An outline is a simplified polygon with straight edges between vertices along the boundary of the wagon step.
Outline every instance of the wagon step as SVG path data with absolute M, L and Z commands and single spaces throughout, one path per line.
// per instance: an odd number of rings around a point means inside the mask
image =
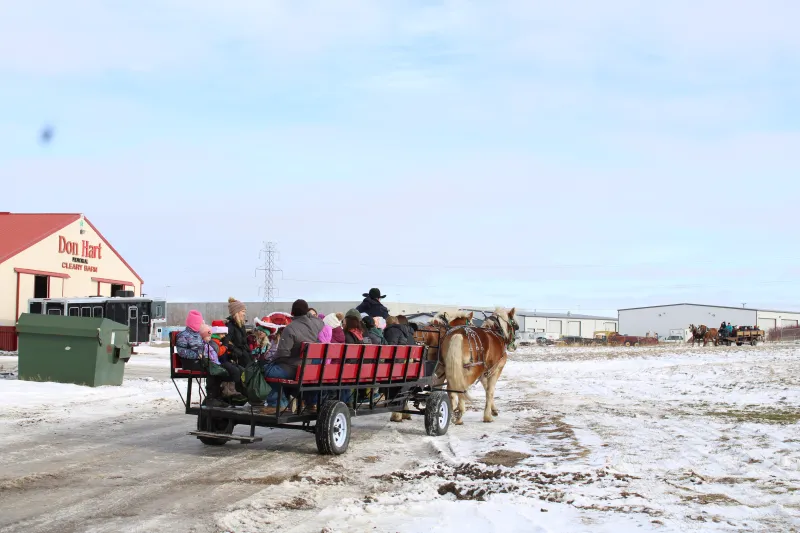
M 222 433 L 217 433 L 205 431 L 190 431 L 188 434 L 193 436 L 218 439 L 223 440 L 236 440 L 242 443 L 253 443 L 262 441 L 262 437 L 238 435 Z

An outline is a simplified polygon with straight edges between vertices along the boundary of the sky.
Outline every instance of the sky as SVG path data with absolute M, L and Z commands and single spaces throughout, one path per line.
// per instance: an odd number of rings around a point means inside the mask
M 791 1 L 731 2 L 711 0 L 569 2 L 434 0 L 253 1 L 141 0 L 135 4 L 95 0 L 61 3 L 32 0 L 0 6 L 0 209 L 15 212 L 83 212 L 145 280 L 145 292 L 178 301 L 261 300 L 263 282 L 261 246 L 269 240 L 278 246 L 277 299 L 355 300 L 371 287 L 380 287 L 389 300 L 609 314 L 619 308 L 682 302 L 800 310 L 800 252 L 797 248 L 797 207 L 800 202 L 800 31 L 800 3 Z M 39 144 L 37 134 L 48 123 L 55 129 L 51 143 Z

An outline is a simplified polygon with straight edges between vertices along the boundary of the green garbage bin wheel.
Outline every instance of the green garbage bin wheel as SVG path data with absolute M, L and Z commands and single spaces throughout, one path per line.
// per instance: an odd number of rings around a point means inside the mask
M 217 417 L 211 417 L 204 413 L 198 414 L 198 422 L 197 427 L 198 431 L 207 431 L 217 433 L 224 433 L 228 434 L 232 433 L 234 425 L 233 420 Z M 228 440 L 209 437 L 197 437 L 204 444 L 214 446 L 220 446 L 225 444 Z

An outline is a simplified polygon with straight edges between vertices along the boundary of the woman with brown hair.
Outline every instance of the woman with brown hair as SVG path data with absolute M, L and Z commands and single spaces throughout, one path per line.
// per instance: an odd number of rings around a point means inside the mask
M 345 336 L 345 344 L 370 344 L 369 338 L 366 333 L 366 330 L 361 318 L 361 314 L 355 309 L 351 309 L 344 315 L 344 323 L 343 327 Z
M 227 320 L 228 334 L 226 338 L 226 345 L 230 359 L 240 366 L 246 367 L 253 361 L 250 348 L 247 341 L 247 334 L 245 326 L 246 316 L 246 306 L 241 302 L 232 297 L 228 301 L 228 307 L 230 315 Z

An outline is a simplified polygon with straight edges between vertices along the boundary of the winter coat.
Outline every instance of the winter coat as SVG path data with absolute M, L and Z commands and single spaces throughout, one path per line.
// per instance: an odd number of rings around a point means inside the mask
M 203 357 L 208 358 L 208 360 L 218 365 L 220 364 L 220 362 L 217 350 L 217 345 L 211 339 L 208 343 L 204 342 L 203 345 Z
M 367 334 L 371 340 L 371 344 L 382 345 L 386 345 L 387 343 L 384 337 L 383 332 L 380 328 L 370 328 L 367 332 Z
M 321 331 L 324 325 L 322 321 L 316 317 L 305 315 L 304 316 L 294 317 L 291 323 L 287 326 L 283 330 L 276 354 L 273 361 L 290 374 L 294 376 L 300 364 L 301 348 L 301 343 L 317 343 Z
M 176 336 L 176 351 L 181 358 L 194 360 L 199 358 L 203 352 L 204 346 L 205 344 L 200 336 L 199 332 L 191 330 L 187 327 Z
M 345 340 L 345 344 L 369 344 L 371 343 L 368 336 L 365 333 L 360 339 L 357 334 L 352 331 L 348 331 L 344 332 Z
M 362 302 L 356 309 L 359 313 L 366 313 L 368 316 L 373 317 L 380 316 L 387 320 L 389 316 L 389 312 L 387 308 L 377 300 L 367 297 Z
M 342 344 L 346 343 L 345 335 L 342 327 L 340 326 L 332 329 L 332 334 L 331 343 Z
M 393 324 L 390 326 L 386 326 L 386 330 L 384 330 L 383 335 L 386 339 L 387 343 L 393 346 L 404 346 L 408 344 L 408 337 L 405 330 L 403 328 L 403 324 Z
M 384 332 L 384 336 L 388 345 L 404 345 L 415 344 L 413 337 L 413 330 L 408 326 L 404 324 L 393 324 L 388 326 Z M 409 339 L 409 333 L 406 328 L 411 331 L 412 334 Z
M 247 341 L 247 333 L 244 325 L 239 326 L 232 317 L 228 317 L 227 323 L 228 333 L 225 339 L 225 344 L 231 361 L 242 366 L 247 366 L 252 360 L 250 353 L 250 348 Z

